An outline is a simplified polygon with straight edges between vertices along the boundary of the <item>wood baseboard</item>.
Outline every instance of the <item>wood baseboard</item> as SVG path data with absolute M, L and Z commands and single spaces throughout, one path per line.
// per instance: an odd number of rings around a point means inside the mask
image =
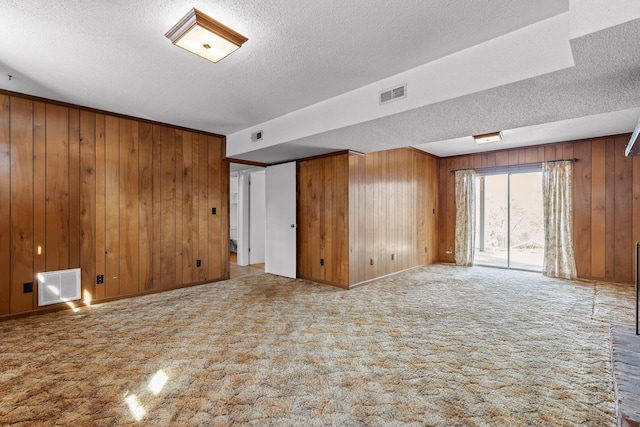
M 132 299 L 136 297 L 160 293 L 178 289 L 214 283 L 230 279 L 228 276 L 204 281 L 185 284 L 163 289 L 156 289 L 140 292 L 134 294 L 122 295 L 93 300 L 88 303 L 81 301 L 72 301 L 73 306 L 67 303 L 60 303 L 42 308 L 37 309 L 24 312 L 8 314 L 9 315 L 0 316 L 0 322 L 4 321 L 29 317 L 36 315 L 46 314 L 66 310 L 72 310 L 75 308 L 80 308 L 125 299 Z

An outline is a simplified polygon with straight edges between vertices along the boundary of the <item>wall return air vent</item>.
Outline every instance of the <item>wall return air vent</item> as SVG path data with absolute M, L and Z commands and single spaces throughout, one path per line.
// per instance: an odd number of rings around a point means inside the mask
M 81 270 L 79 268 L 67 270 L 54 271 L 38 273 L 38 305 L 42 306 L 62 302 L 66 302 L 80 299 L 81 287 Z
M 379 101 L 381 105 L 401 99 L 406 98 L 407 94 L 407 87 L 406 83 L 402 85 L 391 89 L 380 92 Z

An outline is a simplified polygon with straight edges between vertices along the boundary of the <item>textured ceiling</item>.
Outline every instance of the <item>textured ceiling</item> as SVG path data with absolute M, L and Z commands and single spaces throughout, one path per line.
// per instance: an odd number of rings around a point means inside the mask
M 529 133 L 517 132 L 510 136 L 517 137 L 516 146 L 562 141 L 568 139 L 592 137 L 632 131 L 639 116 L 630 116 L 624 111 L 640 106 L 640 19 L 629 22 L 575 39 L 571 43 L 576 65 L 570 68 L 431 105 L 334 131 L 311 136 L 280 147 L 279 151 L 284 151 L 286 145 L 291 145 L 289 153 L 295 155 L 294 150 L 312 146 L 317 155 L 319 147 L 324 147 L 326 152 L 340 149 L 346 141 L 361 138 L 367 142 L 359 147 L 364 153 L 410 145 L 438 155 L 454 155 L 470 151 L 491 150 L 508 147 L 510 132 L 505 131 L 503 143 L 478 146 L 473 143 L 463 145 L 457 138 L 467 138 L 467 142 L 472 142 L 470 135 L 534 126 Z M 584 122 L 573 122 L 568 119 L 577 119 L 587 117 L 600 122 L 598 127 L 590 127 L 592 133 L 586 134 L 577 126 L 584 126 Z M 616 121 L 617 116 L 613 114 L 596 117 L 601 113 L 620 111 L 624 119 L 622 123 Z M 548 124 L 558 133 L 548 133 L 542 124 Z M 251 154 L 259 158 L 265 154 L 257 152 Z M 540 139 L 539 132 L 545 133 L 546 138 Z M 561 121 L 563 126 L 552 126 Z M 573 133 L 566 132 L 573 127 Z
M 638 107 L 638 23 L 634 21 L 617 27 L 606 28 L 640 15 L 636 1 L 617 0 L 617 11 L 604 0 L 540 1 L 487 0 L 445 1 L 406 0 L 400 3 L 374 0 L 275 1 L 203 0 L 72 1 L 0 0 L 0 88 L 226 135 L 235 134 L 296 111 L 426 64 L 473 48 L 500 37 L 508 39 L 516 31 L 567 13 L 571 15 L 571 28 L 566 27 L 566 41 L 570 40 L 575 66 L 456 97 L 329 131 L 320 125 L 314 134 L 268 147 L 255 146 L 236 157 L 270 163 L 338 149 L 366 151 L 410 145 L 436 147 L 481 131 L 521 128 Z M 172 45 L 163 34 L 193 6 L 250 38 L 242 48 L 215 65 Z M 458 154 L 448 147 L 439 154 Z M 629 112 L 620 128 L 628 128 Z M 573 3 L 582 5 L 573 15 Z

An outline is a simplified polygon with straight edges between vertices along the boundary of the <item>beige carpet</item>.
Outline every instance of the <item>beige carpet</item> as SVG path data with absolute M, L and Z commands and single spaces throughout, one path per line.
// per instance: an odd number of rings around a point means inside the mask
M 425 267 L 349 291 L 299 280 L 290 280 L 264 274 L 85 308 L 0 323 L 0 425 L 111 425 L 134 424 L 157 425 L 298 425 L 577 426 L 613 426 L 615 421 L 609 341 L 609 320 L 632 321 L 633 287 L 554 280 L 532 273 L 438 265 Z M 153 392 L 148 384 L 155 378 Z

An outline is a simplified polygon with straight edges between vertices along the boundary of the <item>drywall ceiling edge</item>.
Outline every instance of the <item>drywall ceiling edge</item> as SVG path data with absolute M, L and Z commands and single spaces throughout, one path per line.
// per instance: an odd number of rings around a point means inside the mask
M 503 138 L 501 142 L 480 145 L 476 144 L 471 136 L 457 138 L 415 145 L 413 147 L 422 151 L 441 157 L 446 157 L 474 153 L 480 153 L 490 151 L 524 147 L 528 146 L 599 137 L 627 133 L 633 130 L 640 116 L 640 107 L 564 120 L 519 128 L 502 130 Z
M 564 13 L 448 56 L 352 91 L 227 136 L 227 156 L 233 156 L 292 141 L 309 136 L 372 120 L 522 80 L 574 66 L 569 39 L 569 13 Z M 378 102 L 379 92 L 407 82 L 408 97 L 403 100 L 380 106 Z M 251 134 L 259 130 L 264 131 L 264 138 L 258 142 L 252 142 Z

